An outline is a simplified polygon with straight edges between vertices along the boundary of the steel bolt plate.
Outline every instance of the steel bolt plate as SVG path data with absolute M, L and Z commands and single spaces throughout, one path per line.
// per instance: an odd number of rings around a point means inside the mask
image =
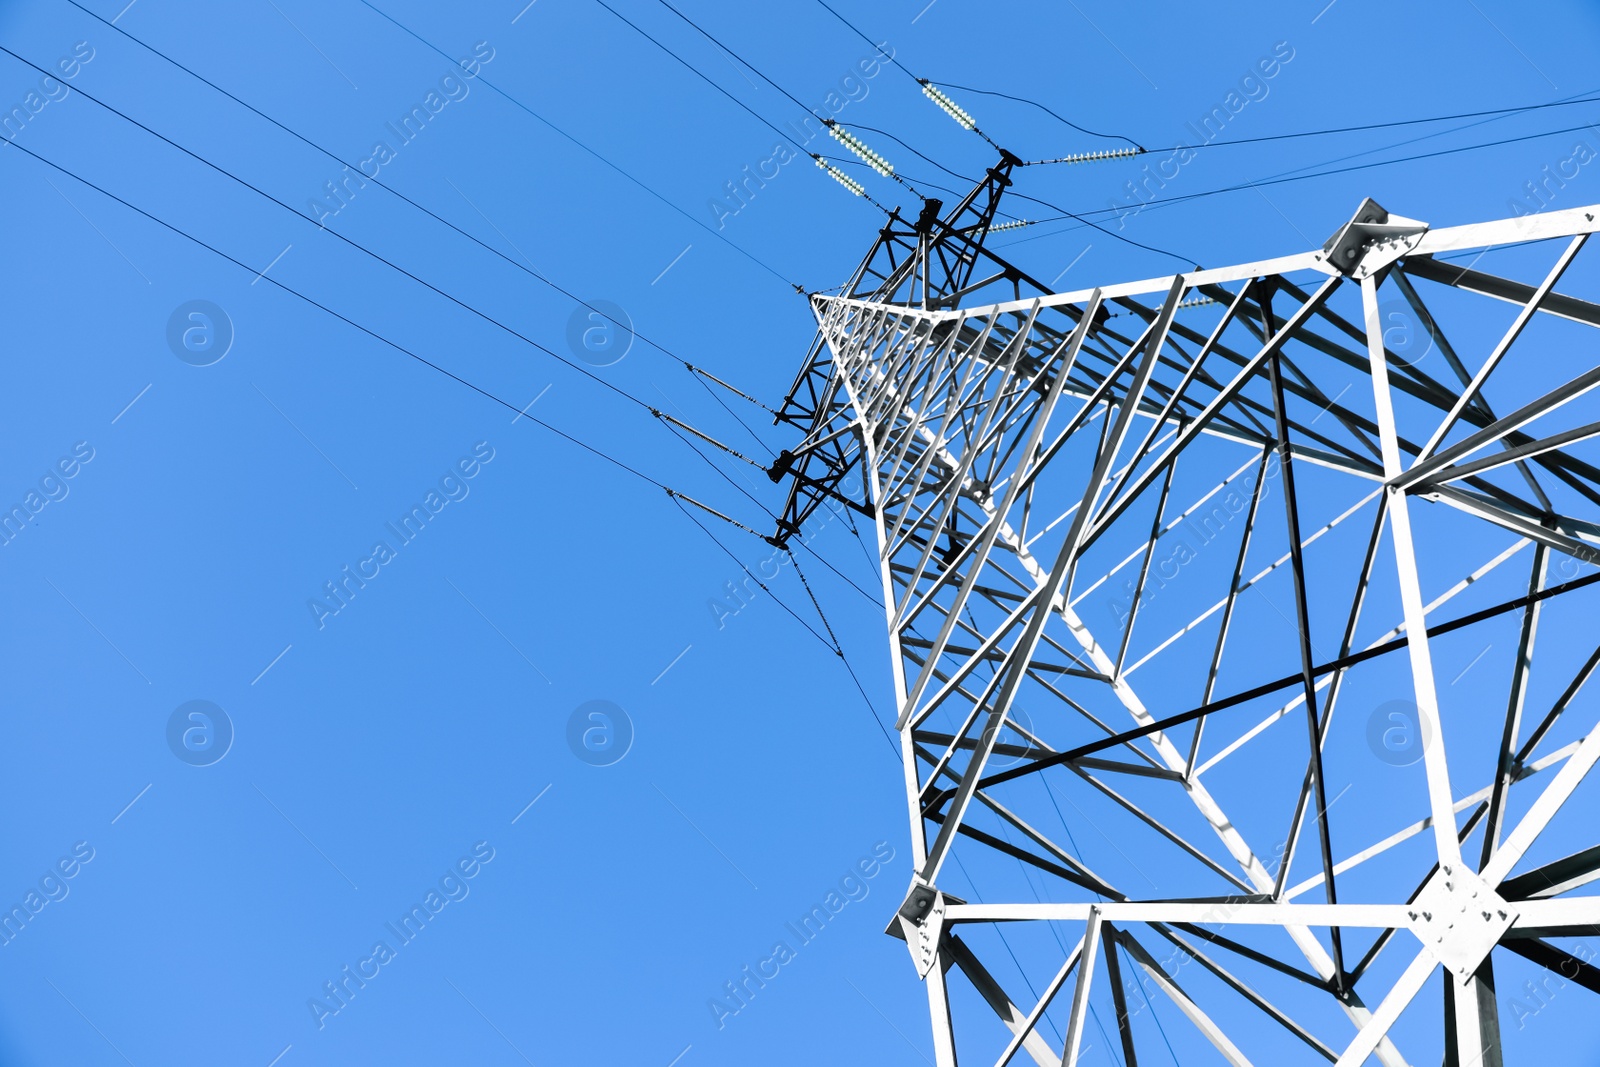
M 1447 865 L 1436 871 L 1423 888 L 1409 909 L 1412 931 L 1430 952 L 1462 982 L 1468 980 L 1520 914 L 1476 873 L 1463 866 Z

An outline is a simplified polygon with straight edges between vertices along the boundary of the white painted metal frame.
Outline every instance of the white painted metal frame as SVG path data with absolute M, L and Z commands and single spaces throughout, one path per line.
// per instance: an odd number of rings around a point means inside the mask
M 1600 984 L 1548 938 L 1600 931 L 1600 898 L 1568 895 L 1600 877 L 1600 847 L 1520 873 L 1516 870 L 1600 758 L 1600 713 L 1578 693 L 1600 659 L 1598 649 L 1548 712 L 1529 704 L 1540 615 L 1573 604 L 1595 613 L 1595 574 L 1552 581 L 1551 560 L 1600 561 L 1600 473 L 1582 447 L 1600 434 L 1594 364 L 1555 378 L 1535 339 L 1547 319 L 1574 331 L 1600 328 L 1600 305 L 1556 287 L 1578 276 L 1597 207 L 1432 231 L 1403 219 L 1406 240 L 1357 243 L 1342 272 L 1327 251 L 1058 294 L 1016 270 L 978 267 L 1004 167 L 941 221 L 925 214 L 896 257 L 892 224 L 842 296 L 813 296 L 821 343 L 799 381 L 812 389 L 789 514 L 802 517 L 838 471 L 858 463 L 877 530 L 912 841 L 913 887 L 891 931 L 915 943 L 932 921 L 940 958 L 926 976 L 939 1067 L 975 1053 L 1002 1066 L 1024 1049 L 1038 1062 L 1077 1063 L 1098 998 L 1111 1004 L 1122 1062 L 1134 1067 L 1141 1038 L 1121 974 L 1140 971 L 1193 1026 L 1182 1034 L 1243 1065 L 1258 1039 L 1239 1019 L 1264 1020 L 1339 1067 L 1364 1063 L 1502 1063 L 1490 953 L 1465 980 L 1446 969 L 1440 1045 L 1401 1051 L 1388 1032 L 1464 935 L 1442 943 L 1411 901 L 1470 880 L 1506 918 L 1492 942 Z M 1324 753 L 1365 726 L 1340 693 L 1375 670 L 1404 667 L 1421 732 L 1426 807 L 1394 826 L 1340 824 L 1362 847 L 1335 863 Z M 1441 704 L 1435 668 L 1441 640 L 1507 615 L 1522 621 L 1495 739 L 1480 759 Z M 1139 893 L 1091 870 L 1080 851 L 1052 840 L 1037 809 L 1039 781 L 1077 790 L 1118 815 L 1125 858 L 1186 864 L 1182 885 L 1213 888 L 1185 895 Z M 1307 761 L 1271 865 L 1207 784 L 1255 758 L 1269 744 Z M 1142 640 L 1169 580 L 1155 553 L 1176 535 L 1211 522 L 1238 532 L 1205 566 L 1218 582 L 1204 609 L 1161 642 Z M 981 959 L 999 936 L 1068 924 L 1034 1006 L 1013 1003 Z M 1285 586 L 1297 606 L 1279 668 L 1243 673 L 1236 626 L 1247 593 Z M 1003 858 L 1049 880 L 1057 899 L 970 901 L 946 888 L 955 854 Z M 1490 558 L 1428 601 L 1423 588 L 1440 583 L 1418 513 L 1442 514 L 1498 541 Z M 1507 243 L 1564 240 L 1565 245 L 1531 282 L 1459 267 L 1438 256 Z M 1435 376 L 1386 348 L 1382 296 L 1403 298 L 1451 370 Z M 1268 982 L 1316 987 L 1350 1020 L 1343 1033 L 1276 1007 Z M 1452 616 L 1456 596 L 1489 585 L 1531 543 L 1534 566 L 1514 597 Z M 1422 293 L 1470 323 L 1478 305 L 1516 304 L 1511 327 L 1452 336 Z M 969 1036 L 950 977 L 963 973 L 1004 1025 Z M 1352 871 L 1389 877 L 1393 896 L 1347 901 L 1335 888 Z M 1329 556 L 1330 532 L 1354 516 L 1371 525 L 1363 554 Z M 1180 982 L 1148 949 L 1152 936 L 1169 939 L 1207 982 Z M 1017 298 L 958 307 L 975 269 Z M 1380 956 L 1401 934 L 1419 941 L 1398 978 Z M 1310 567 L 1344 569 L 1345 601 L 1330 602 Z M 1194 674 L 1198 705 L 1173 701 L 1172 670 Z M 1129 596 L 1114 624 L 1085 612 L 1114 598 L 1119 579 Z M 1205 329 L 1185 321 L 1186 297 L 1212 297 Z M 1343 957 L 1340 932 L 1368 930 L 1360 962 Z M 1225 511 L 1236 485 L 1253 470 L 1247 511 Z M 1343 632 L 1336 657 L 1318 657 L 1316 633 Z M 1556 721 L 1583 726 L 1580 739 L 1552 745 Z M 1161 667 L 1147 696 L 1128 677 Z M 1375 610 L 1387 632 L 1357 645 Z M 1460 784 L 1481 771 L 1492 781 L 1476 793 Z M 1360 298 L 1354 322 L 1334 299 Z M 1382 221 L 1370 201 L 1355 222 Z M 1060 1018 L 1054 1045 L 1038 1028 Z M 1226 968 L 1195 942 L 1234 958 Z M 1431 836 L 1424 862 L 1409 844 Z M 1321 847 L 1296 850 L 1309 828 Z M 1261 501 L 1281 495 L 1285 519 Z

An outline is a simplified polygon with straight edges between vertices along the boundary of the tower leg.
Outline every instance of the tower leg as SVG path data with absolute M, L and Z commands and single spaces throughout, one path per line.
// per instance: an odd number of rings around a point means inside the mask
M 1445 1030 L 1446 1044 L 1445 1067 L 1503 1067 L 1503 1060 L 1492 964 L 1492 960 L 1486 959 L 1481 967 L 1464 986 L 1446 969 L 1441 969 L 1445 992 Z

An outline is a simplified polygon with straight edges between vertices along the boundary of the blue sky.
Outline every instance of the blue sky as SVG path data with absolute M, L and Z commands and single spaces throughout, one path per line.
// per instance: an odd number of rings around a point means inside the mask
M 899 943 L 881 933 L 908 880 L 900 772 L 852 679 L 829 650 L 765 593 L 731 616 L 708 604 L 772 549 L 702 513 L 727 555 L 662 491 L 668 485 L 767 533 L 780 492 L 749 464 L 701 457 L 644 407 L 669 412 L 761 462 L 793 439 L 746 399 L 701 387 L 684 359 L 775 407 L 802 362 L 815 323 L 798 293 L 839 284 L 869 246 L 883 217 L 800 157 L 730 210 L 725 187 L 777 155 L 778 136 L 733 100 L 781 127 L 805 115 L 652 0 L 607 0 L 726 91 L 721 94 L 592 0 L 480 3 L 137 0 L 83 5 L 345 161 L 379 160 L 382 181 L 502 254 L 496 255 L 372 183 L 329 207 L 340 165 L 63 0 L 0 6 L 0 44 L 57 79 L 0 52 L 0 109 L 25 108 L 5 136 L 26 151 L 0 151 L 0 187 L 10 208 L 0 498 L 45 497 L 32 522 L 0 548 L 7 734 L 0 898 L 19 900 L 48 877 L 52 899 L 0 954 L 0 1063 L 378 1063 L 921 1063 L 929 1053 L 925 1001 Z M 1592 92 L 1600 12 L 1585 4 L 1302 2 L 1206 7 L 898 1 L 839 9 L 919 76 L 1036 99 L 1083 126 L 1169 150 L 1234 93 L 1225 140 L 1539 103 Z M 1258 258 L 1320 245 L 1370 195 L 1395 212 L 1445 226 L 1534 208 L 1525 187 L 1600 136 L 1585 128 L 1490 148 L 1126 211 L 1139 168 L 1170 156 L 1027 170 L 1016 191 L 1094 215 L 1104 231 L 1059 221 L 995 239 L 1033 275 L 1070 288 Z M 977 177 L 994 153 L 943 115 L 869 46 L 812 0 L 772 6 L 693 0 L 682 8 L 794 96 L 900 138 L 958 174 Z M 1176 168 L 1163 197 L 1582 125 L 1600 117 L 1596 105 L 1520 115 L 1418 141 L 1417 127 L 1213 149 Z M 815 563 L 806 572 L 878 715 L 893 717 L 881 608 Z M 1114 147 L 1015 101 L 951 89 L 989 135 L 1027 160 Z M 830 891 L 849 901 L 745 1009 L 720 1023 L 706 1005 Z M 440 908 L 336 1013 L 307 1008 L 430 893 Z M 638 334 L 617 361 L 572 347 L 576 301 L 536 278 L 624 310 Z M 622 709 L 631 743 L 607 766 L 569 747 L 571 717 L 594 700 Z M 192 700 L 221 708 L 232 741 L 214 762 L 179 759 L 169 738 L 220 724 L 172 716 Z M 841 519 L 814 542 L 833 568 L 871 591 L 879 579 Z M 967 186 L 883 136 L 861 133 L 922 190 Z M 1560 208 L 1600 200 L 1600 182 L 1586 162 L 1554 197 Z M 820 630 L 803 587 L 782 567 L 771 592 Z M 852 168 L 878 202 L 918 208 L 905 189 Z M 430 117 L 408 141 L 394 128 L 420 104 Z M 109 193 L 220 250 L 226 259 L 105 195 Z M 409 540 L 393 531 L 417 507 L 430 518 Z M 324 585 L 368 575 L 343 604 Z M 1055 212 L 1014 200 L 1006 210 L 1030 221 Z M 1552 1021 L 1541 1048 L 1575 1055 Z M 232 336 L 217 355 L 190 327 Z

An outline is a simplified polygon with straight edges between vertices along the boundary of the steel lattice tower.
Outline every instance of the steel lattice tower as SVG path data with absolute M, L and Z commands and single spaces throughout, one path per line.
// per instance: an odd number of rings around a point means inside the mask
M 780 418 L 805 434 L 773 471 L 794 478 L 776 539 L 786 542 L 829 498 L 875 520 L 915 869 L 890 933 L 905 939 L 928 994 L 938 1062 L 1072 1064 L 1092 1042 L 1114 1063 L 1178 1062 L 1385 1064 L 1501 1064 L 1508 990 L 1494 975 L 1538 968 L 1599 993 L 1600 976 L 1575 938 L 1600 934 L 1599 847 L 1595 782 L 1583 783 L 1600 754 L 1600 704 L 1582 688 L 1599 660 L 1600 426 L 1600 305 L 1570 294 L 1600 279 L 1580 255 L 1600 207 L 1436 230 L 1367 202 L 1324 248 L 1243 265 L 1058 294 L 984 247 L 1016 159 L 1008 156 L 952 211 L 931 200 L 915 222 L 894 215 L 842 294 L 811 297 L 820 332 Z M 1518 278 L 1479 271 L 1473 250 L 1497 247 Z

